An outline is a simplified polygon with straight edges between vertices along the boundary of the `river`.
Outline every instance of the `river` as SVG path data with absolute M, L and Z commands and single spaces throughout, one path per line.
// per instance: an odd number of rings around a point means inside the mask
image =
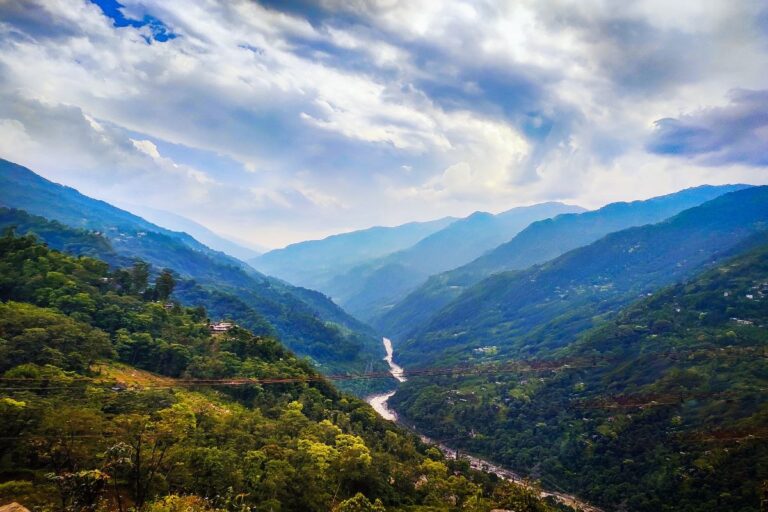
M 369 396 L 366 400 L 376 411 L 380 415 L 384 418 L 391 421 L 397 421 L 397 415 L 388 405 L 388 401 L 397 391 L 390 392 Z M 391 340 L 387 338 L 383 338 L 383 343 L 385 350 L 387 356 L 383 359 L 389 364 L 389 370 L 393 377 L 399 382 L 405 382 L 404 372 L 403 368 L 396 364 L 393 359 L 394 354 Z
M 495 474 L 501 478 L 526 486 L 529 485 L 523 477 L 514 472 L 481 458 L 461 452 L 461 457 L 467 460 L 472 468 Z M 584 502 L 572 495 L 561 492 L 546 490 L 541 490 L 541 497 L 551 497 L 561 503 L 583 512 L 604 512 L 600 509 Z M 369 396 L 366 400 L 384 419 L 398 422 L 397 413 L 389 407 L 388 401 L 397 391 L 393 391 Z M 390 339 L 384 337 L 382 340 L 386 355 L 384 360 L 388 363 L 391 375 L 399 382 L 403 382 L 407 380 L 404 369 L 395 363 L 393 347 Z M 419 434 L 424 442 L 438 446 L 446 457 L 458 457 L 457 450 Z M 412 426 L 403 425 L 410 429 L 414 430 Z

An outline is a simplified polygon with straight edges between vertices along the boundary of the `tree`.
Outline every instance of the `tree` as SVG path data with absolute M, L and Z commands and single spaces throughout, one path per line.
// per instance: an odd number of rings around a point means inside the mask
M 371 503 L 369 499 L 363 494 L 358 492 L 356 495 L 349 499 L 342 502 L 336 507 L 334 508 L 334 512 L 385 512 L 385 508 L 380 500 L 377 498 L 374 503 Z
M 100 498 L 107 484 L 108 476 L 99 470 L 96 469 L 92 470 L 85 470 L 74 473 L 64 473 L 59 475 L 53 474 L 48 475 L 48 478 L 55 483 L 61 495 L 63 508 L 66 512 L 93 512 L 97 507 Z
M 170 407 L 159 411 L 155 417 L 134 413 L 121 415 L 114 420 L 120 436 L 130 448 L 130 480 L 135 503 L 140 509 L 149 497 L 156 478 L 166 479 L 173 466 L 167 459 L 169 449 L 186 439 L 195 428 L 195 416 L 190 407 L 184 404 L 175 404 Z
M 157 278 L 155 284 L 155 288 L 158 300 L 163 301 L 167 300 L 173 292 L 176 283 L 171 270 L 166 268 L 160 274 Z
M 131 270 L 131 292 L 135 294 L 139 294 L 145 290 L 148 285 L 149 273 L 150 267 L 146 262 L 140 261 L 136 261 Z

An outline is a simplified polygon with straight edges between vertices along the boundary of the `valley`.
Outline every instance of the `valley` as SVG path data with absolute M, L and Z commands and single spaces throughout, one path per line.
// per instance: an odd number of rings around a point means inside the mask
M 409 502 L 423 504 L 462 499 L 462 485 L 481 503 L 528 503 L 522 510 L 543 511 L 562 506 L 592 512 L 628 509 L 653 512 L 671 496 L 691 510 L 714 505 L 750 510 L 759 492 L 766 401 L 758 391 L 768 385 L 758 359 L 748 357 L 766 348 L 768 187 L 704 186 L 644 201 L 611 205 L 593 212 L 566 212 L 536 220 L 568 206 L 548 204 L 506 212 L 507 225 L 489 215 L 364 230 L 266 253 L 262 260 L 323 274 L 342 253 L 349 252 L 349 263 L 412 254 L 414 262 L 478 238 L 465 236 L 479 225 L 491 231 L 512 225 L 511 239 L 469 264 L 437 274 L 370 326 L 320 293 L 261 273 L 233 257 L 211 249 L 185 233 L 174 232 L 39 177 L 28 169 L 0 160 L 0 227 L 5 228 L 4 261 L 0 266 L 0 353 L 5 359 L 4 379 L 40 379 L 54 368 L 97 387 L 120 374 L 112 392 L 131 386 L 140 394 L 156 392 L 155 387 L 179 388 L 168 403 L 208 400 L 217 408 L 241 407 L 279 422 L 265 428 L 289 431 L 274 439 L 290 456 L 268 455 L 259 467 L 285 463 L 295 471 L 320 471 L 342 454 L 347 435 L 359 436 L 395 483 L 402 469 L 385 452 L 413 466 L 399 489 Z M 366 496 L 396 510 L 405 503 L 381 488 L 382 476 L 370 466 L 355 480 L 317 478 L 312 503 L 281 495 L 279 501 L 319 511 L 329 507 L 329 484 L 346 488 L 345 499 L 355 501 L 354 489 L 367 488 Z M 5 407 L 16 416 L 9 434 L 45 435 L 50 414 L 41 409 L 27 428 L 19 403 L 43 404 L 62 398 L 41 388 L 17 390 L 0 382 Z M 114 492 L 145 501 L 163 490 L 146 481 L 144 491 L 132 485 Z M 220 479 L 257 499 L 267 488 L 229 476 Z M 745 439 L 734 446 L 707 450 L 688 439 Z M 198 489 L 195 477 L 163 483 L 178 490 Z M 105 406 L 90 400 L 86 408 L 110 426 Z M 33 445 L 7 446 L 8 457 L 23 457 Z M 167 413 L 134 402 L 127 410 L 155 415 Z M 209 443 L 196 438 L 184 445 L 208 453 Z M 426 481 L 439 485 L 426 495 L 419 489 Z M 104 473 L 128 485 L 124 473 Z M 28 492 L 25 501 L 44 503 L 41 497 Z M 76 463 L 93 465 L 94 453 Z M 12 186 L 25 186 L 24 194 L 12 194 Z M 250 440 L 256 451 L 273 449 Z M 64 345 L 52 333 L 66 333 Z
M 444 0 L 0 0 L 0 512 L 768 512 L 768 1 Z
M 471 468 L 496 475 L 500 478 L 531 489 L 537 491 L 541 498 L 552 498 L 557 502 L 581 512 L 603 512 L 602 509 L 593 506 L 572 495 L 559 491 L 554 491 L 543 489 L 532 489 L 530 481 L 510 470 L 502 467 L 487 460 L 453 448 L 448 443 L 436 441 L 423 434 L 419 433 L 415 426 L 405 424 L 406 427 L 414 431 L 427 444 L 438 446 L 443 454 L 449 458 L 466 460 Z M 398 415 L 388 404 L 389 399 L 395 395 L 397 390 L 389 392 L 370 396 L 365 399 L 382 418 L 390 421 L 399 422 Z M 382 337 L 382 343 L 386 352 L 385 360 L 389 366 L 391 375 L 400 383 L 406 382 L 405 370 L 394 362 L 394 352 L 391 340 Z

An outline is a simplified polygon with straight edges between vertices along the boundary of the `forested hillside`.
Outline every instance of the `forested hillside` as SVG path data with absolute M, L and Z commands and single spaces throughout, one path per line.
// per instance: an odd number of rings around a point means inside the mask
M 468 288 L 496 272 L 525 269 L 535 264 L 540 264 L 557 257 L 570 250 L 590 244 L 610 233 L 637 226 L 656 223 L 729 192 L 742 189 L 744 185 L 709 186 L 705 185 L 642 201 L 612 203 L 596 210 L 577 214 L 564 214 L 548 219 L 532 223 L 513 238 L 465 265 L 434 275 L 426 282 L 402 300 L 371 321 L 372 325 L 396 341 L 404 339 L 443 307 L 458 297 Z
M 88 257 L 73 257 L 47 248 L 30 235 L 21 238 L 8 233 L 0 239 L 0 457 L 0 500 L 20 502 L 36 511 L 56 509 L 79 511 L 140 509 L 150 511 L 356 511 L 408 510 L 485 511 L 497 506 L 526 512 L 553 510 L 531 491 L 468 469 L 466 462 L 446 461 L 435 448 L 427 448 L 416 437 L 381 419 L 365 403 L 338 392 L 306 363 L 295 358 L 273 338 L 254 335 L 240 327 L 213 335 L 209 330 L 204 307 L 187 308 L 169 300 L 174 290 L 173 271 L 162 272 L 154 281 L 135 268 L 111 269 L 107 263 Z
M 488 365 L 481 376 L 410 378 L 392 399 L 398 411 L 430 435 L 443 438 L 550 483 L 555 481 L 612 510 L 669 511 L 735 510 L 746 512 L 763 510 L 768 490 L 768 375 L 765 362 L 768 355 L 768 234 L 761 232 L 750 243 L 759 247 L 726 261 L 686 283 L 673 285 L 628 307 L 610 321 L 604 323 L 537 365 L 532 360 L 516 366 L 504 358 Z
M 409 364 L 440 361 L 466 361 L 473 356 L 473 349 L 490 346 L 507 355 L 535 354 L 567 345 L 582 331 L 592 326 L 602 316 L 609 315 L 638 297 L 675 282 L 687 278 L 729 256 L 732 250 L 749 241 L 750 236 L 768 228 L 768 187 L 755 187 L 730 193 L 686 211 L 664 222 L 614 233 L 588 246 L 574 250 L 549 262 L 524 271 L 497 274 L 477 284 L 441 311 L 413 337 L 400 346 L 401 359 Z
M 140 259 L 159 269 L 172 268 L 187 284 L 178 288 L 176 297 L 184 303 L 204 304 L 212 314 L 230 318 L 256 330 L 255 318 L 265 319 L 286 345 L 298 354 L 311 357 L 321 370 L 328 373 L 359 371 L 371 366 L 384 370 L 380 340 L 367 328 L 341 310 L 326 297 L 316 293 L 309 302 L 301 299 L 307 292 L 259 273 L 240 261 L 207 248 L 188 235 L 169 231 L 101 201 L 84 196 L 73 189 L 53 183 L 18 165 L 0 159 L 0 205 L 21 209 L 74 228 L 89 231 L 90 240 L 103 247 L 106 242 L 117 256 L 129 260 Z M 38 228 L 34 230 L 47 241 L 55 242 L 57 227 Z M 4 212 L 6 226 L 16 223 L 9 212 Z M 101 235 L 103 239 L 96 242 L 95 235 Z

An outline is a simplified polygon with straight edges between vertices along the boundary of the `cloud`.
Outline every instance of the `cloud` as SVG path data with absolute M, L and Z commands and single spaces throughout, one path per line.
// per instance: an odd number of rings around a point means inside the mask
M 187 201 L 198 201 L 207 193 L 205 187 L 214 181 L 202 171 L 186 165 L 181 165 L 161 156 L 153 141 L 132 139 L 126 131 L 109 123 L 99 121 L 85 114 L 77 107 L 46 103 L 28 99 L 14 93 L 0 93 L 0 154 L 4 157 L 43 172 L 52 179 L 77 186 L 98 197 L 118 200 L 123 195 L 137 194 L 160 205 L 170 189 Z M 148 188 L 146 183 L 152 183 L 153 187 Z
M 664 118 L 656 121 L 654 132 L 647 146 L 653 153 L 689 158 L 703 165 L 717 166 L 733 163 L 739 163 L 761 167 L 768 166 L 768 90 L 753 91 L 749 90 L 736 90 L 729 95 L 730 103 L 721 107 L 709 107 L 675 118 Z
M 130 139 L 136 149 L 146 154 L 154 159 L 159 159 L 160 155 L 156 145 L 148 140 L 140 140 Z
M 568 199 L 587 204 L 630 196 L 639 186 L 632 174 L 653 168 L 659 192 L 716 178 L 712 162 L 723 161 L 722 171 L 759 179 L 760 162 L 749 141 L 763 133 L 758 126 L 728 140 L 723 133 L 711 141 L 696 129 L 709 129 L 716 109 L 749 109 L 744 98 L 711 110 L 729 89 L 768 90 L 765 2 L 749 0 L 722 2 L 644 0 L 620 7 L 599 0 L 433 1 L 423 0 L 350 1 L 154 0 L 30 0 L 0 3 L 0 151 L 48 175 L 109 199 L 135 193 L 143 179 L 179 193 L 159 205 L 219 230 L 272 245 L 372 224 L 390 224 L 478 210 L 499 210 L 536 200 Z M 664 149 L 677 141 L 687 149 L 686 161 Z M 155 208 L 163 193 L 137 196 Z M 648 134 L 658 119 L 659 123 L 648 145 Z M 615 184 L 606 192 L 599 179 Z
M 254 186 L 247 190 L 237 183 L 218 181 L 205 171 L 190 165 L 177 162 L 161 153 L 159 146 L 168 147 L 164 141 L 137 138 L 127 130 L 83 113 L 79 108 L 27 99 L 17 94 L 0 93 L 0 156 L 29 167 L 54 181 L 70 185 L 91 196 L 117 204 L 140 201 L 149 208 L 169 208 L 188 217 L 214 225 L 220 224 L 233 234 L 242 233 L 247 227 L 260 229 L 253 219 L 262 219 L 271 223 L 280 222 L 281 217 L 296 223 L 297 212 L 313 212 L 317 216 L 330 209 L 345 208 L 338 199 L 297 180 L 283 186 Z M 279 241 L 279 232 L 272 235 Z

